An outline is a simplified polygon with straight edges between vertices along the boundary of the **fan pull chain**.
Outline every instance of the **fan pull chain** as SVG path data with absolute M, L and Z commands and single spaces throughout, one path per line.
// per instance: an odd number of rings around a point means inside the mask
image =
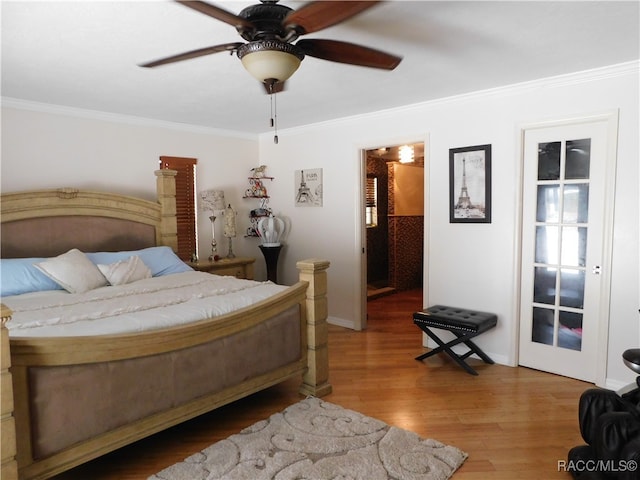
M 277 131 L 278 133 L 277 116 L 277 93 L 273 93 L 274 113 L 274 144 L 278 144 L 278 136 Z
M 273 89 L 271 84 L 269 89 L 270 109 L 270 127 L 273 129 L 275 124 L 273 110 L 274 112 L 273 97 Z
M 278 145 L 277 124 L 277 105 L 276 94 L 273 90 L 274 83 L 270 83 L 270 92 L 271 114 L 270 125 L 274 130 L 274 143 Z

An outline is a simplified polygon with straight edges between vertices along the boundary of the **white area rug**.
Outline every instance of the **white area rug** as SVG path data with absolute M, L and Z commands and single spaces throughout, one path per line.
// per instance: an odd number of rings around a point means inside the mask
M 414 433 L 390 426 L 381 421 L 315 398 L 307 398 L 264 420 L 257 423 L 150 477 L 149 480 L 211 480 L 218 479 L 241 480 L 338 480 L 356 479 L 367 480 L 447 480 L 467 458 L 467 454 L 454 447 L 429 439 L 422 439 Z

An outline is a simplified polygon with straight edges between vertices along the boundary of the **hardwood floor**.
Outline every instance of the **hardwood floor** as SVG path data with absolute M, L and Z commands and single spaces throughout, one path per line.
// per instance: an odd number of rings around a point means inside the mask
M 470 454 L 468 460 L 454 475 L 453 480 L 571 479 L 570 474 L 559 470 L 558 462 L 565 461 L 569 448 L 582 443 L 577 422 L 578 397 L 591 384 L 529 369 L 484 364 L 479 360 L 469 359 L 480 376 L 471 376 L 443 354 L 418 362 L 413 359 L 425 350 L 421 345 L 421 332 L 412 322 L 411 313 L 422 309 L 422 292 L 417 290 L 375 299 L 368 303 L 369 316 L 368 329 L 362 333 L 330 325 L 330 379 L 334 392 L 323 399 L 448 444 L 454 445 Z M 160 433 L 56 477 L 57 480 L 140 480 L 300 400 L 297 390 L 297 381 L 289 381 Z

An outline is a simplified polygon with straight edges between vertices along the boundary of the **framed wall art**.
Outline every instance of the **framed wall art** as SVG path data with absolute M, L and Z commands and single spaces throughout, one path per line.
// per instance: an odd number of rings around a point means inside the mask
M 316 169 L 295 170 L 294 177 L 295 186 L 294 190 L 295 194 L 295 206 L 321 207 L 323 203 L 323 199 L 322 168 Z
M 481 145 L 449 149 L 450 213 L 450 223 L 491 223 L 491 145 Z

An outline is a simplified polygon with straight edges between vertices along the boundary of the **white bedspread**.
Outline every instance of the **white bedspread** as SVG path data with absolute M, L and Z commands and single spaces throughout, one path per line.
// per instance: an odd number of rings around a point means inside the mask
M 259 282 L 219 276 L 201 272 L 186 272 L 141 280 L 127 285 L 102 287 L 82 294 L 71 294 L 64 291 L 46 291 L 6 297 L 1 300 L 13 311 L 12 320 L 6 324 L 11 336 L 19 337 L 30 336 L 79 336 L 135 332 L 172 326 L 218 316 L 258 302 L 288 288 L 269 282 Z

